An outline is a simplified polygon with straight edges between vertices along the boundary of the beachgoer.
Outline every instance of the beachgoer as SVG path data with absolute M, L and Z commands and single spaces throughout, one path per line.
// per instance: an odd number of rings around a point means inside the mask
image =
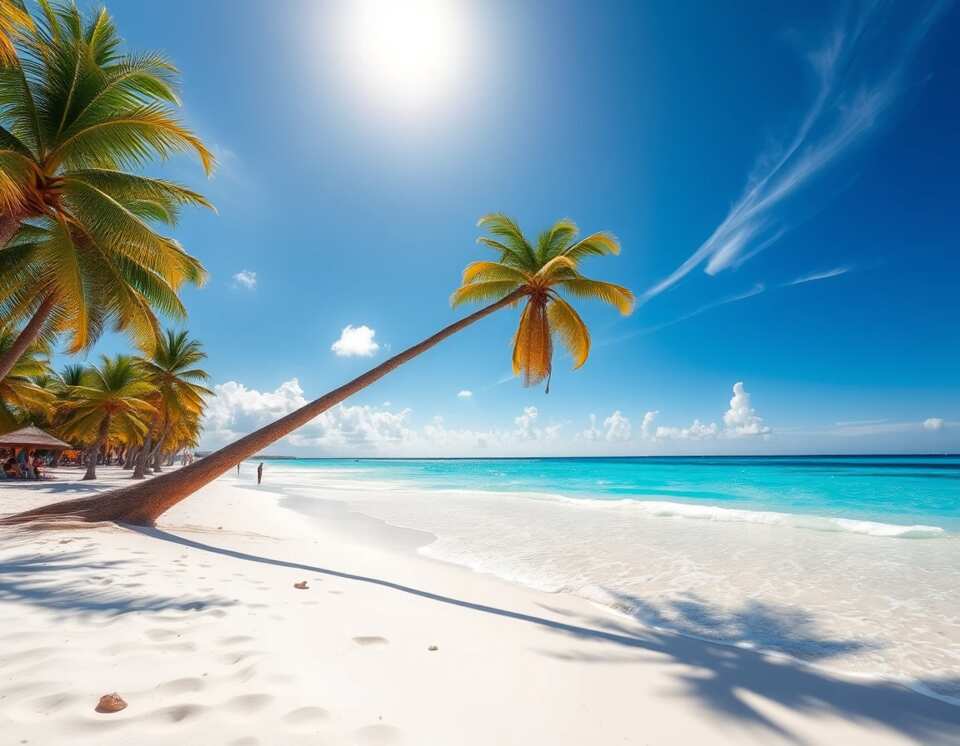
M 12 478 L 19 478 L 21 475 L 17 461 L 14 457 L 10 457 L 3 465 L 3 470 L 7 477 Z
M 257 481 L 258 485 L 261 483 L 262 479 L 263 467 L 263 463 L 258 464 L 257 473 Z

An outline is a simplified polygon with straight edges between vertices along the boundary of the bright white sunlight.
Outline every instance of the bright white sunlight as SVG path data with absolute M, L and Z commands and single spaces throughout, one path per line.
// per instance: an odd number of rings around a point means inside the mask
M 389 0 L 358 0 L 344 5 L 344 33 L 341 40 L 345 45 L 348 58 L 372 94 L 390 104 L 405 108 L 418 108 L 434 100 L 450 90 L 461 72 L 464 46 L 464 7 L 455 0 L 408 0 L 404 2 Z

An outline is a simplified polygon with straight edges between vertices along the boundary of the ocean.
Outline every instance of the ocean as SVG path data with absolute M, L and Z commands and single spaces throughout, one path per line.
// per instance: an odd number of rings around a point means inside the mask
M 811 664 L 854 674 L 895 678 L 925 692 L 960 703 L 960 456 L 903 456 L 699 457 L 494 459 L 322 459 L 266 460 L 267 485 L 283 488 L 293 496 L 346 502 L 350 509 L 393 524 L 434 535 L 419 553 L 546 591 L 574 593 L 652 626 L 724 643 L 781 653 Z

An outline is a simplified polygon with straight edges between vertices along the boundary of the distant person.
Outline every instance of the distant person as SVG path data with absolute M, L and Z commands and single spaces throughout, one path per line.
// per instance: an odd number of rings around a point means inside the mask
M 21 475 L 16 458 L 10 457 L 3 465 L 4 474 L 9 478 L 19 478 Z
M 257 481 L 258 485 L 261 484 L 262 478 L 263 468 L 263 464 L 262 462 L 258 465 L 257 472 Z
M 239 478 L 240 474 L 240 464 L 238 461 L 237 468 L 237 475 Z

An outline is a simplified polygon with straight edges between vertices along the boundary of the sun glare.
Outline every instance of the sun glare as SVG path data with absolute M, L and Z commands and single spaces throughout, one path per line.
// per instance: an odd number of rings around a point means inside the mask
M 461 65 L 463 46 L 460 4 L 457 0 L 356 0 L 349 4 L 349 30 L 344 39 L 358 72 L 375 95 L 400 106 L 419 107 L 449 92 L 458 77 Z

